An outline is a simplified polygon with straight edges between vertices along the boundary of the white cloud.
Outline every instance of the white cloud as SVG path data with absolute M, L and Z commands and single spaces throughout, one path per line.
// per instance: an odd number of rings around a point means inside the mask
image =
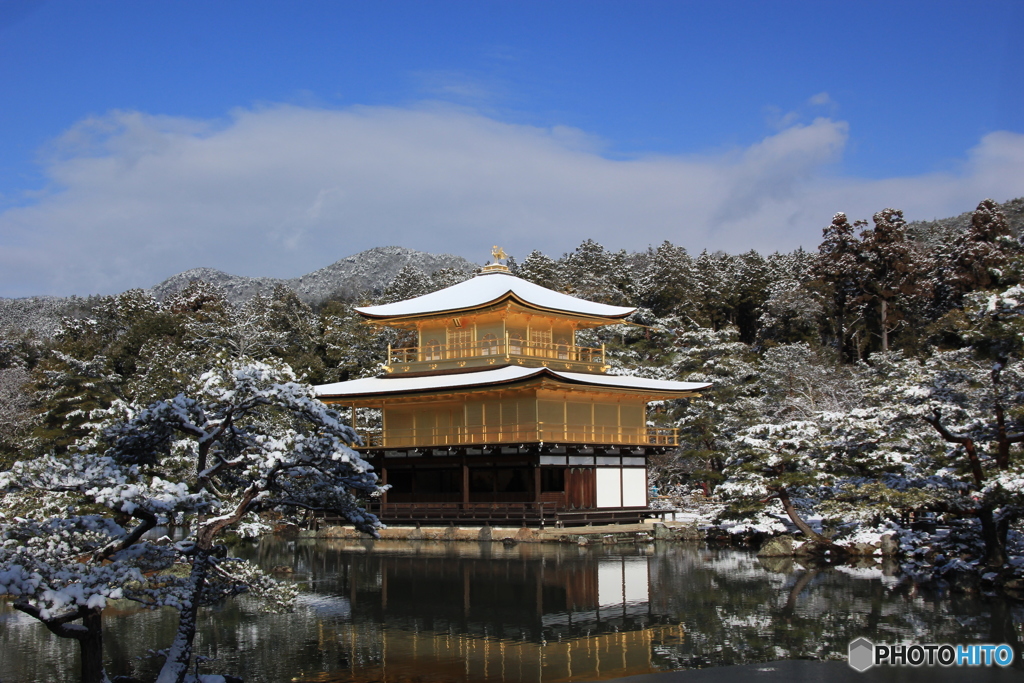
M 396 244 L 429 251 L 458 253 L 483 263 L 493 243 L 520 257 L 536 248 L 556 256 L 591 237 L 611 248 L 642 249 L 667 239 L 691 249 L 762 250 L 816 248 L 823 227 L 839 209 L 863 218 L 888 205 L 903 208 L 910 218 L 930 218 L 966 211 L 987 195 L 1001 201 L 1024 193 L 1024 136 L 1004 132 L 988 134 L 967 156 L 959 173 L 875 180 L 841 177 L 835 171 L 847 140 L 847 123 L 822 117 L 804 125 L 792 124 L 748 148 L 705 156 L 648 156 L 622 160 L 601 156 L 602 141 L 570 127 L 542 128 L 504 123 L 471 110 L 436 105 L 409 108 L 353 107 L 342 111 L 283 105 L 234 111 L 225 121 L 199 121 L 120 112 L 82 122 L 56 142 L 45 164 L 53 186 L 29 204 L 0 213 L 0 296 L 109 292 L 154 284 L 174 273 L 201 265 L 245 275 L 297 276 L 369 247 Z
M 814 106 L 823 107 L 834 106 L 835 104 L 828 92 L 824 91 L 814 95 L 808 99 L 808 104 Z

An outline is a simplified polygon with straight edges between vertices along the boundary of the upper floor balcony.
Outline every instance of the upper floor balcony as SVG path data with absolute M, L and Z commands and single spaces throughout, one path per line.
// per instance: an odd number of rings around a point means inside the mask
M 674 447 L 679 445 L 679 428 L 645 426 L 641 427 L 613 426 L 594 424 L 583 424 L 575 425 L 546 422 L 532 422 L 526 424 L 435 427 L 377 430 L 357 430 L 363 442 L 362 448 L 402 448 L 537 443 L 546 443 Z
M 503 339 L 494 335 L 487 335 L 479 341 L 453 344 L 442 344 L 397 348 L 389 347 L 386 368 L 389 373 L 410 372 L 419 373 L 503 365 L 519 365 L 529 367 L 548 367 L 559 370 L 575 372 L 601 373 L 606 371 L 604 346 L 599 348 L 583 347 L 562 343 L 538 342 L 519 339 L 506 334 Z

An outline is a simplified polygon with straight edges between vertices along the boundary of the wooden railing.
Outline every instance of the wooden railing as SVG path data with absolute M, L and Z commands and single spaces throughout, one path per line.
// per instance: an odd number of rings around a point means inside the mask
M 604 348 L 583 347 L 565 344 L 532 342 L 514 339 L 507 334 L 504 339 L 481 340 L 476 342 L 453 344 L 443 344 L 415 347 L 389 348 L 388 364 L 425 363 L 468 359 L 491 358 L 505 356 L 518 358 L 545 359 L 578 363 L 603 364 L 605 356 Z
M 679 443 L 678 429 L 661 427 L 637 427 L 590 425 L 573 425 L 538 422 L 517 425 L 473 426 L 461 426 L 438 428 L 389 429 L 385 432 L 379 431 L 359 431 L 366 448 L 382 448 L 421 447 L 459 445 L 521 443 L 568 443 L 675 446 Z

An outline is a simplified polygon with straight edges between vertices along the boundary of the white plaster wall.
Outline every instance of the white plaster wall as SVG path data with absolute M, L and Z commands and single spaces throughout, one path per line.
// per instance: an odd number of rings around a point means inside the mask
M 624 468 L 622 471 L 622 507 L 642 507 L 647 505 L 647 485 L 646 468 Z
M 596 468 L 597 507 L 602 508 L 621 507 L 622 503 L 620 469 L 616 468 L 603 468 Z

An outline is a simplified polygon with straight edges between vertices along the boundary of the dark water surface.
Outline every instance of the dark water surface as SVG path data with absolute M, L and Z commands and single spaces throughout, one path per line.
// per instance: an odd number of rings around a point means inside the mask
M 453 682 L 590 681 L 674 670 L 802 658 L 845 660 L 848 643 L 862 635 L 875 642 L 1012 643 L 1020 660 L 1019 637 L 1024 610 L 1003 600 L 921 593 L 900 582 L 893 567 L 806 569 L 789 560 L 761 561 L 749 552 L 673 544 L 579 547 L 574 545 L 522 544 L 510 548 L 494 543 L 304 540 L 267 539 L 235 551 L 265 567 L 291 566 L 302 593 L 294 613 L 266 614 L 252 598 L 237 599 L 203 614 L 196 652 L 216 660 L 202 665 L 201 672 L 234 673 L 250 682 L 311 681 Z M 0 680 L 4 683 L 71 681 L 78 677 L 76 644 L 50 635 L 43 626 L 0 602 Z M 138 610 L 129 603 L 106 610 L 108 672 L 152 675 L 157 665 L 144 657 L 147 649 L 168 647 L 176 625 L 175 612 Z

